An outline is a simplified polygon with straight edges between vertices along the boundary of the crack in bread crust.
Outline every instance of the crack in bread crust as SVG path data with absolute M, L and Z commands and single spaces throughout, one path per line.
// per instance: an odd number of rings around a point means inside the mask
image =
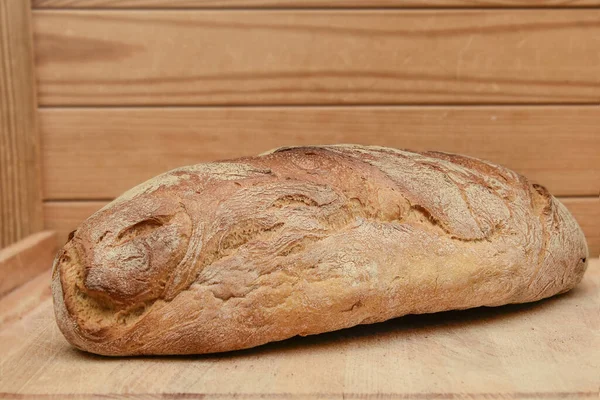
M 82 349 L 103 354 L 175 354 L 217 352 L 249 347 L 298 335 L 308 335 L 410 314 L 535 300 L 571 289 L 581 278 L 587 264 L 587 247 L 578 225 L 557 200 L 516 173 L 490 163 L 468 157 L 434 152 L 421 153 L 370 146 L 338 145 L 278 149 L 257 157 L 186 167 L 171 171 L 141 185 L 92 216 L 76 231 L 58 255 L 53 276 L 57 322 L 70 342 Z

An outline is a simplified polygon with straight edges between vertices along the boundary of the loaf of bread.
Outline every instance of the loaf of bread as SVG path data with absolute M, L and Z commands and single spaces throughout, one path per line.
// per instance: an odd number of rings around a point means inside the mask
M 78 348 L 103 355 L 196 354 L 243 349 L 300 335 L 309 335 L 383 321 L 405 315 L 534 301 L 571 290 L 582 278 L 587 265 L 588 250 L 582 231 L 565 207 L 542 187 L 530 184 L 527 179 L 503 167 L 470 157 L 436 152 L 411 152 L 379 147 L 338 145 L 278 149 L 256 157 L 194 165 L 170 171 L 135 187 L 90 217 L 73 233 L 58 254 L 53 269 L 53 295 L 57 323 L 68 341 Z

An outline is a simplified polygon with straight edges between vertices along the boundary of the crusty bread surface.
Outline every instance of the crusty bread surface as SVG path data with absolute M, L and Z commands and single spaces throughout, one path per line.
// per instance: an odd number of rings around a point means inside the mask
M 57 323 L 68 341 L 78 348 L 103 355 L 200 354 L 248 348 L 298 335 L 311 335 L 391 319 L 402 315 L 535 301 L 570 290 L 581 280 L 587 265 L 588 249 L 580 227 L 563 205 L 540 186 L 503 167 L 470 157 L 438 152 L 413 152 L 372 146 L 340 145 L 282 148 L 254 157 L 195 165 L 170 171 L 135 187 L 84 221 L 59 252 L 54 263 L 52 286 Z

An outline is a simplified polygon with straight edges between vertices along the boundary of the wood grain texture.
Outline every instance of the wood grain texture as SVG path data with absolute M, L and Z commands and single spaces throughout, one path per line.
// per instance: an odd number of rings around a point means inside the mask
M 39 232 L 28 237 L 1 250 L 0 251 L 0 297 L 10 291 L 28 281 L 51 266 L 57 248 L 56 243 L 57 240 L 54 232 L 48 231 L 46 232 Z
M 600 260 L 592 259 L 582 284 L 567 294 L 536 303 L 404 317 L 379 324 L 361 326 L 332 333 L 293 339 L 248 350 L 217 355 L 193 357 L 146 357 L 122 359 L 91 355 L 72 349 L 57 329 L 50 300 L 45 301 L 22 318 L 0 330 L 0 387 L 4 398 L 63 399 L 102 397 L 109 398 L 131 397 L 137 399 L 290 399 L 294 400 L 325 399 L 501 399 L 554 399 L 597 398 L 600 384 L 600 321 L 597 316 L 600 305 Z M 38 296 L 30 291 L 27 296 Z
M 35 276 L 34 276 L 22 285 L 0 298 L 0 329 L 17 320 L 24 317 L 32 310 L 46 300 L 51 298 L 51 291 L 50 287 L 51 277 L 51 269 L 49 268 Z
M 38 10 L 33 13 L 40 101 L 42 105 L 179 105 L 284 104 L 357 104 L 582 103 L 597 104 L 600 100 L 600 60 L 597 56 L 600 31 L 600 9 L 582 10 L 489 11 L 479 10 L 282 11 L 100 11 Z
M 105 205 L 109 201 L 53 201 L 44 203 L 45 221 L 45 228 L 50 229 L 57 232 L 57 237 L 58 243 L 61 247 L 65 243 L 69 233 L 77 228 L 80 223 L 96 211 Z M 598 257 L 600 254 L 600 198 L 596 197 L 586 197 L 582 198 L 559 198 L 574 216 L 582 228 L 587 239 L 591 257 Z
M 0 248 L 4 247 L 40 230 L 42 226 L 41 203 L 41 188 L 39 158 L 39 140 L 36 123 L 36 95 L 30 17 L 30 2 L 26 0 L 0 0 Z
M 44 195 L 46 199 L 80 199 L 113 198 L 138 183 L 175 167 L 207 161 L 255 155 L 278 146 L 344 143 L 370 144 L 419 150 L 437 150 L 472 155 L 507 166 L 546 186 L 554 195 L 597 195 L 600 191 L 600 157 L 597 150 L 600 146 L 600 106 L 550 107 L 306 107 L 258 108 L 42 109 L 39 114 L 40 126 L 43 139 Z
M 365 8 L 388 7 L 507 7 L 515 8 L 520 7 L 579 7 L 600 5 L 600 1 L 596 0 L 33 0 L 33 7 L 38 8 L 147 8 L 232 8 L 240 7 L 253 8 L 271 7 L 276 8 L 301 8 L 320 7 L 327 8 L 348 7 Z

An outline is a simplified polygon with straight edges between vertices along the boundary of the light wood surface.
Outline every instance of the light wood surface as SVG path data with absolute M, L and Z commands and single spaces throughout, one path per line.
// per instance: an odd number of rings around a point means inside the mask
M 51 269 L 50 268 L 52 260 L 50 260 L 50 263 L 46 263 L 41 271 L 37 276 L 33 276 L 27 282 L 0 298 L 0 328 L 26 316 L 27 314 L 41 303 L 51 297 L 51 292 L 49 283 L 51 278 Z
M 41 203 L 41 188 L 39 160 L 39 139 L 36 124 L 36 95 L 30 17 L 30 0 L 0 0 L 0 249 L 40 230 L 42 226 Z
M 110 11 L 34 10 L 35 53 L 41 105 L 124 105 L 315 104 L 394 104 L 575 103 L 598 104 L 600 100 L 600 60 L 597 56 L 600 31 L 600 9 L 564 10 L 417 10 L 207 11 Z
M 65 242 L 69 233 L 77 228 L 79 224 L 93 213 L 105 205 L 107 201 L 53 201 L 44 203 L 45 221 L 45 228 L 57 231 L 57 236 L 58 244 L 62 246 Z M 560 199 L 574 216 L 577 220 L 582 228 L 587 238 L 591 256 L 596 257 L 600 255 L 600 198 L 596 197 L 586 197 L 582 198 L 562 198 Z
M 39 8 L 201 8 L 264 7 L 292 7 L 297 8 L 320 7 L 358 7 L 363 8 L 386 7 L 579 7 L 600 5 L 600 1 L 596 0 L 33 0 L 34 7 Z
M 293 339 L 245 351 L 210 356 L 123 358 L 110 358 L 91 355 L 70 348 L 56 327 L 50 298 L 21 318 L 0 329 L 0 390 L 5 398 L 30 398 L 38 399 L 91 398 L 96 395 L 114 399 L 124 394 L 137 399 L 350 399 L 553 399 L 598 398 L 600 383 L 600 261 L 593 258 L 582 283 L 570 293 L 537 303 L 405 317 L 374 325 L 368 325 L 322 335 Z M 38 297 L 38 293 L 32 292 L 25 296 Z
M 57 239 L 55 233 L 51 231 L 37 233 L 29 236 L 1 250 L 0 251 L 0 297 L 6 293 L 28 281 L 50 266 L 54 257 L 57 246 Z
M 43 145 L 44 181 L 44 195 L 46 199 L 98 199 L 115 197 L 136 184 L 175 167 L 209 161 L 255 155 L 278 146 L 343 143 L 371 144 L 419 150 L 434 150 L 460 153 L 482 158 L 507 166 L 544 185 L 555 195 L 598 195 L 600 191 L 600 106 L 518 107 L 319 107 L 175 108 L 41 109 L 39 116 Z

